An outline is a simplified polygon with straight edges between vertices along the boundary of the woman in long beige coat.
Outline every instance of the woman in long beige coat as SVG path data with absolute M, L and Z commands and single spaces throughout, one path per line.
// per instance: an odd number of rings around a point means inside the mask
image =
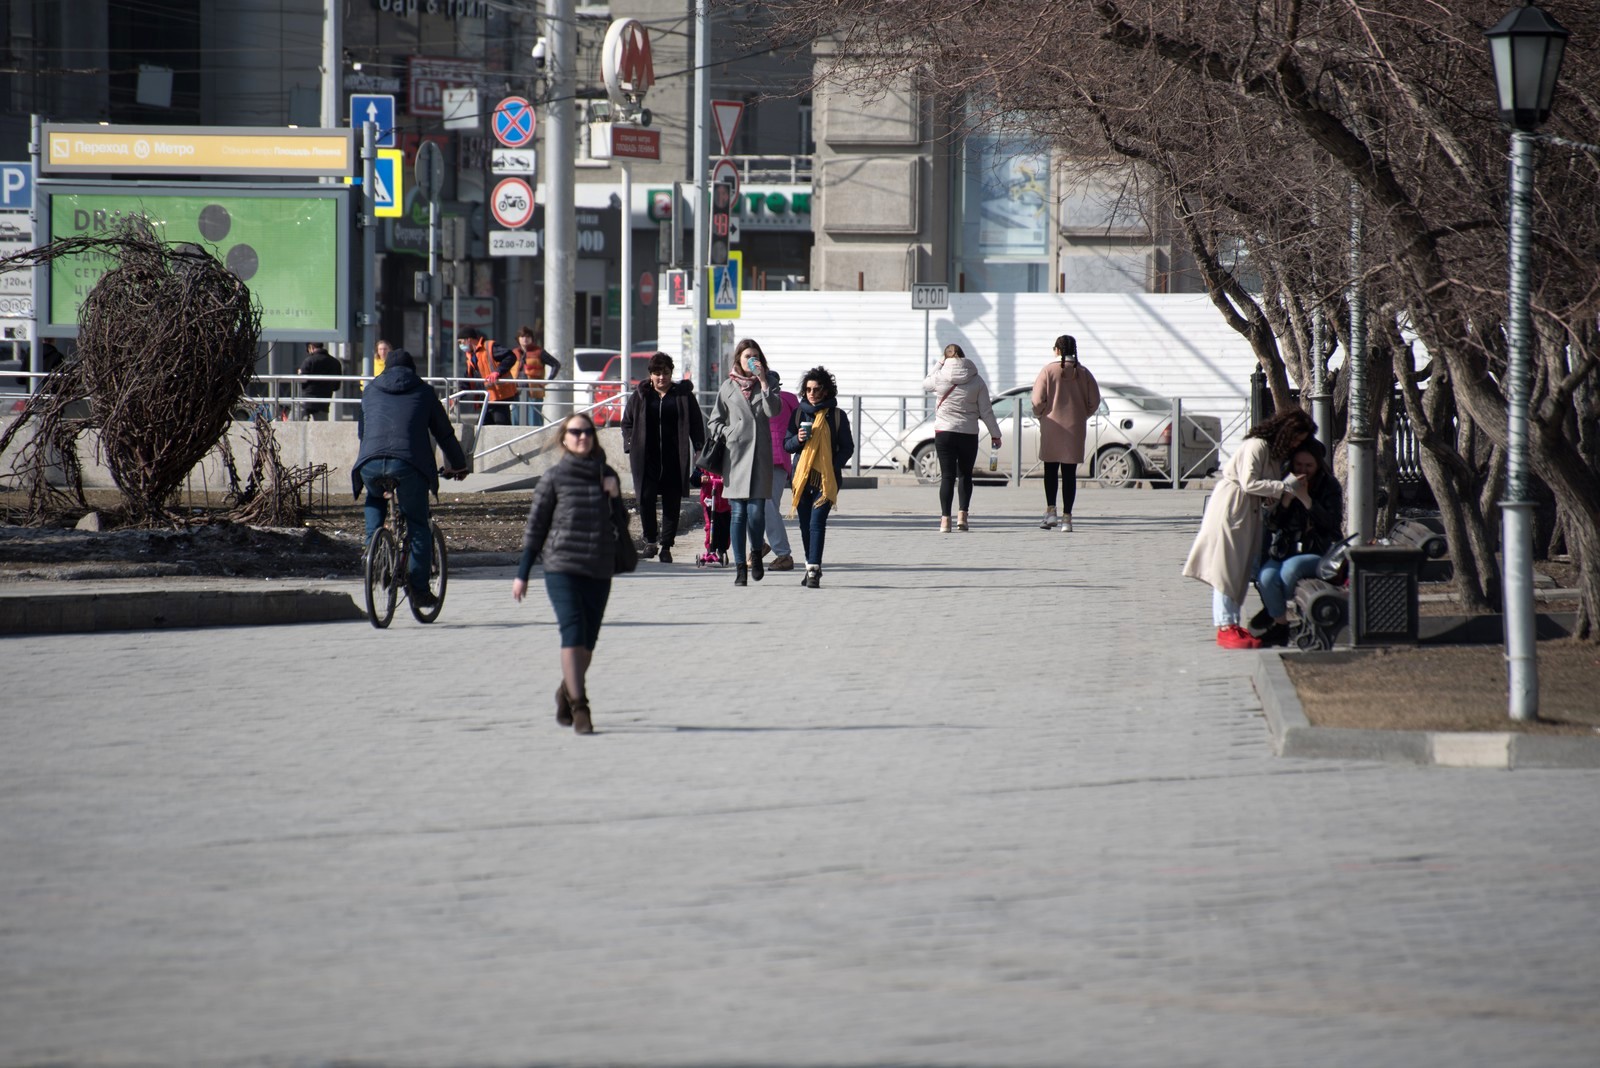
M 1281 476 L 1283 464 L 1299 445 L 1315 433 L 1316 427 L 1310 416 L 1298 408 L 1285 411 L 1251 428 L 1242 447 L 1225 464 L 1205 510 L 1200 529 L 1183 568 L 1183 575 L 1213 586 L 1213 614 L 1218 644 L 1226 648 L 1259 648 L 1261 642 L 1240 625 L 1242 601 L 1255 574 L 1262 547 L 1264 522 L 1263 508 L 1304 493 L 1297 475 Z
M 1044 466 L 1044 486 L 1047 508 L 1039 527 L 1048 530 L 1059 525 L 1061 530 L 1070 532 L 1077 485 L 1076 466 L 1084 461 L 1087 422 L 1100 406 L 1101 394 L 1094 375 L 1078 363 L 1075 337 L 1061 334 L 1053 344 L 1056 361 L 1041 369 L 1033 385 L 1032 396 L 1034 414 L 1038 421 L 1040 437 L 1039 454 Z M 1057 517 L 1057 496 L 1058 478 L 1061 497 L 1061 514 Z

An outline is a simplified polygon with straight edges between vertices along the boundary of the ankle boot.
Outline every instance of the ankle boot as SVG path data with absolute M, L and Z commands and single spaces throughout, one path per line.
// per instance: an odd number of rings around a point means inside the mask
M 959 511 L 955 526 L 957 531 L 967 531 L 969 528 L 968 519 L 968 515 L 966 511 Z
M 810 564 L 807 568 L 803 584 L 812 589 L 820 588 L 821 570 L 820 566 Z
M 758 582 L 763 579 L 765 573 L 765 569 L 759 554 L 750 561 L 750 576 L 753 580 Z
M 949 533 L 951 529 L 951 521 L 949 516 L 941 516 L 940 518 L 939 533 Z
M 594 733 L 589 702 L 586 695 L 574 700 L 572 706 L 573 725 L 575 733 L 587 735 Z
M 744 564 L 737 564 L 735 568 L 735 574 L 734 585 L 743 587 L 748 585 L 748 566 Z
M 564 727 L 573 725 L 573 705 L 563 682 L 556 691 L 556 720 L 559 725 Z

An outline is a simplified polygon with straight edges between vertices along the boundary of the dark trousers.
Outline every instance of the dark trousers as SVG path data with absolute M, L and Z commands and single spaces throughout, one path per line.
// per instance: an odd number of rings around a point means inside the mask
M 673 545 L 678 532 L 679 518 L 682 505 L 682 495 L 666 488 L 648 487 L 637 499 L 643 535 L 646 541 L 668 547 Z M 658 505 L 660 510 L 658 527 Z
M 509 402 L 495 402 L 487 405 L 487 413 L 483 421 L 483 425 L 512 425 L 511 406 Z
M 1063 515 L 1071 515 L 1075 500 L 1077 486 L 1076 473 L 1077 464 L 1046 462 L 1044 464 L 1044 484 L 1047 507 L 1054 508 L 1057 501 L 1057 482 L 1058 476 L 1060 481 L 1061 511 Z
M 821 489 L 817 486 L 808 485 L 803 491 L 795 506 L 807 565 L 821 566 L 826 535 L 827 522 L 832 506 L 831 502 L 821 498 Z
M 935 435 L 935 447 L 940 463 L 941 474 L 940 491 L 941 516 L 949 516 L 959 478 L 959 511 L 968 511 L 973 487 L 972 474 L 978 451 L 978 434 L 938 430 Z
M 380 476 L 389 476 L 395 480 L 395 495 L 408 528 L 409 554 L 408 580 L 413 590 L 427 590 L 430 570 L 432 541 L 429 526 L 428 487 L 423 475 L 408 462 L 395 458 L 382 458 L 365 461 L 360 470 L 366 489 L 364 516 L 368 543 L 386 516 L 388 501 L 380 494 L 373 491 L 373 482 Z

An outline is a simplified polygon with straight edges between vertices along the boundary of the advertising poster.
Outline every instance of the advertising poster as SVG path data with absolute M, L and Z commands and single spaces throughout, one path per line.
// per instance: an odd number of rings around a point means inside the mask
M 984 256 L 1045 256 L 1049 250 L 1049 182 L 1048 155 L 1029 147 L 1026 142 L 994 136 L 975 136 L 967 141 L 966 216 L 969 221 L 968 251 Z M 969 232 L 975 224 L 976 234 Z
M 248 286 L 262 307 L 263 340 L 342 340 L 346 334 L 341 240 L 344 206 L 341 194 L 241 195 L 197 188 L 194 194 L 171 195 L 143 190 L 91 191 L 54 191 L 50 198 L 49 215 L 52 239 L 111 234 L 124 219 L 141 218 L 167 242 L 195 244 L 212 253 Z M 75 328 L 82 301 L 115 260 L 106 254 L 59 258 L 51 265 L 48 316 L 50 324 Z

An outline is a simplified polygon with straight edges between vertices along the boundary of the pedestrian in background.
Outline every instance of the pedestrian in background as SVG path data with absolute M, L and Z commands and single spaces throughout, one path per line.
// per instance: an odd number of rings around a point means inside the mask
M 655 352 L 648 364 L 648 375 L 628 396 L 621 422 L 623 449 L 628 455 L 645 544 L 644 558 L 658 557 L 661 563 L 671 563 L 683 500 L 690 482 L 694 459 L 705 440 L 704 421 L 690 381 L 673 381 L 674 362 L 665 352 Z M 660 510 L 659 533 L 657 518 L 658 503 Z
M 307 343 L 307 354 L 298 369 L 298 374 L 308 379 L 300 385 L 301 398 L 317 398 L 317 400 L 301 400 L 301 419 L 325 421 L 329 418 L 330 398 L 338 391 L 340 383 L 336 379 L 343 374 L 343 367 L 340 361 L 329 353 L 324 342 L 317 341 Z
M 951 531 L 951 512 L 959 483 L 959 510 L 956 514 L 955 530 L 969 530 L 968 516 L 973 485 L 972 474 L 978 450 L 978 427 L 980 419 L 989 429 L 991 448 L 999 449 L 1002 437 L 993 413 L 987 384 L 959 345 L 951 343 L 944 349 L 940 365 L 923 381 L 923 390 L 937 396 L 935 415 L 935 447 L 940 463 L 940 533 Z
M 513 374 L 526 394 L 526 401 L 521 405 L 524 425 L 532 427 L 543 425 L 542 406 L 545 389 L 543 382 L 547 376 L 542 344 L 531 327 L 523 325 L 518 332 L 518 344 L 513 351 L 514 357 Z
M 786 428 L 784 449 L 795 455 L 791 487 L 807 565 L 801 584 L 810 588 L 820 588 L 827 521 L 837 501 L 843 469 L 855 449 L 848 417 L 837 407 L 837 383 L 826 367 L 818 366 L 807 371 L 802 381 L 802 397 Z
M 760 552 L 765 553 L 768 548 L 775 554 L 769 569 L 775 571 L 791 571 L 795 565 L 782 512 L 784 494 L 789 489 L 793 471 L 790 451 L 785 448 L 785 434 L 800 403 L 795 394 L 782 389 L 779 372 L 768 370 L 769 382 L 778 390 L 782 409 L 770 423 L 773 439 L 773 462 L 775 467 L 771 495 L 765 509 L 765 545 Z
M 510 401 L 517 396 L 517 388 L 513 374 L 516 357 L 512 350 L 489 339 L 474 327 L 463 327 L 458 336 L 458 347 L 464 358 L 468 375 L 480 380 L 480 386 L 486 393 L 487 410 L 482 420 L 483 425 L 512 425 Z
M 1302 410 L 1293 407 L 1252 427 L 1241 447 L 1223 467 L 1204 512 L 1201 525 L 1181 574 L 1213 586 L 1213 620 L 1217 630 L 1217 645 L 1233 649 L 1259 649 L 1261 641 L 1240 625 L 1242 600 L 1255 574 L 1262 547 L 1263 507 L 1276 504 L 1287 494 L 1305 496 L 1301 478 L 1293 474 L 1280 475 L 1284 462 L 1317 430 L 1312 418 Z
M 1060 335 L 1053 346 L 1055 361 L 1040 369 L 1032 389 L 1032 403 L 1040 434 L 1039 455 L 1043 463 L 1046 510 L 1039 527 L 1048 530 L 1058 526 L 1064 531 L 1072 532 L 1077 480 L 1077 466 L 1084 461 L 1087 422 L 1100 406 L 1100 392 L 1095 376 L 1079 363 L 1075 338 L 1070 335 Z M 1061 503 L 1059 519 L 1057 512 L 1058 478 Z
M 729 464 L 724 477 L 724 492 L 731 509 L 731 537 L 735 566 L 735 585 L 747 586 L 750 577 L 760 582 L 764 573 L 760 552 L 764 534 L 765 507 L 772 490 L 773 471 L 771 420 L 782 409 L 778 390 L 768 378 L 766 362 L 759 345 L 749 338 L 736 342 L 733 366 L 718 391 L 708 426 L 709 436 L 726 440 Z
M 627 523 L 617 472 L 608 466 L 592 420 L 579 412 L 563 420 L 561 438 L 562 458 L 542 476 L 535 490 L 524 533 L 522 555 L 512 587 L 513 600 L 522 602 L 535 559 L 542 559 L 545 587 L 560 629 L 562 682 L 556 692 L 556 721 L 580 734 L 593 734 L 592 713 L 585 683 L 611 589 L 619 522 Z

